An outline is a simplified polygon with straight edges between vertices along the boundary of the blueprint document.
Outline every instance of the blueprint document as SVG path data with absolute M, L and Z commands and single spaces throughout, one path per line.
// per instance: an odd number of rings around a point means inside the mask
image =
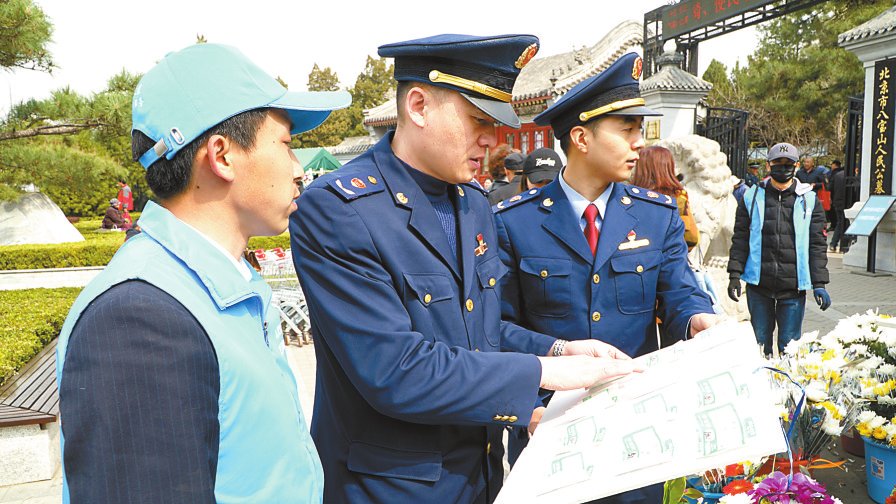
M 769 375 L 749 323 L 726 322 L 700 333 L 697 338 L 640 357 L 647 370 L 582 390 L 555 393 L 534 435 L 509 475 L 496 503 L 580 503 L 702 471 L 786 451 L 786 443 L 772 395 Z

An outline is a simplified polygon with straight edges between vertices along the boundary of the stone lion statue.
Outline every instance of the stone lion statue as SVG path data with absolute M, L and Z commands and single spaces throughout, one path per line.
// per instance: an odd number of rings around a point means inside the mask
M 732 194 L 731 171 L 727 163 L 727 156 L 721 151 L 718 142 L 696 135 L 688 135 L 661 140 L 656 144 L 670 150 L 673 156 L 677 172 L 683 175 L 683 184 L 688 193 L 690 203 L 700 234 L 699 248 L 691 252 L 691 258 L 695 263 L 702 254 L 703 262 L 710 274 L 723 306 L 728 314 L 742 320 L 749 318 L 744 295 L 739 303 L 732 302 L 727 296 L 728 276 L 726 270 L 737 204 Z

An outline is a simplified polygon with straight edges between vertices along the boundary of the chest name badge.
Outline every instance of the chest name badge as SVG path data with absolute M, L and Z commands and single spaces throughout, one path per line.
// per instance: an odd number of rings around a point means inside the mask
M 480 256 L 484 254 L 488 250 L 488 246 L 484 240 L 482 233 L 477 234 L 476 238 L 479 245 L 474 249 L 475 253 L 475 256 Z
M 638 248 L 646 246 L 650 243 L 649 239 L 637 239 L 636 234 L 633 230 L 628 233 L 627 237 L 627 241 L 621 243 L 618 247 L 619 250 L 629 250 Z

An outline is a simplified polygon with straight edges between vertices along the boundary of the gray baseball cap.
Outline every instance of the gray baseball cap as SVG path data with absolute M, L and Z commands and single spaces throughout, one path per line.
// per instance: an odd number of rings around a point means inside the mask
M 767 160 L 770 161 L 781 158 L 785 158 L 794 162 L 799 160 L 799 150 L 791 144 L 787 143 L 777 143 L 768 151 Z
M 521 153 L 513 152 L 506 156 L 503 162 L 506 169 L 511 170 L 517 173 L 522 173 L 524 167 L 525 157 Z

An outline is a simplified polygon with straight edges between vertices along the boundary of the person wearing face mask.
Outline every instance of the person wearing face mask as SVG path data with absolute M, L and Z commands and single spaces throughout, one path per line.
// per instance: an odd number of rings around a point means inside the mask
M 728 267 L 729 279 L 728 296 L 736 302 L 741 295 L 741 279 L 747 284 L 746 292 L 751 321 L 757 340 L 766 355 L 772 354 L 772 334 L 778 326 L 778 350 L 780 353 L 791 340 L 799 339 L 805 310 L 805 293 L 811 289 L 815 300 L 823 311 L 831 306 L 831 299 L 824 286 L 830 281 L 827 269 L 826 243 L 823 233 L 825 218 L 823 208 L 811 186 L 794 180 L 795 164 L 799 158 L 799 151 L 789 143 L 778 143 L 769 150 L 767 164 L 770 178 L 767 184 L 750 187 L 738 203 Z

